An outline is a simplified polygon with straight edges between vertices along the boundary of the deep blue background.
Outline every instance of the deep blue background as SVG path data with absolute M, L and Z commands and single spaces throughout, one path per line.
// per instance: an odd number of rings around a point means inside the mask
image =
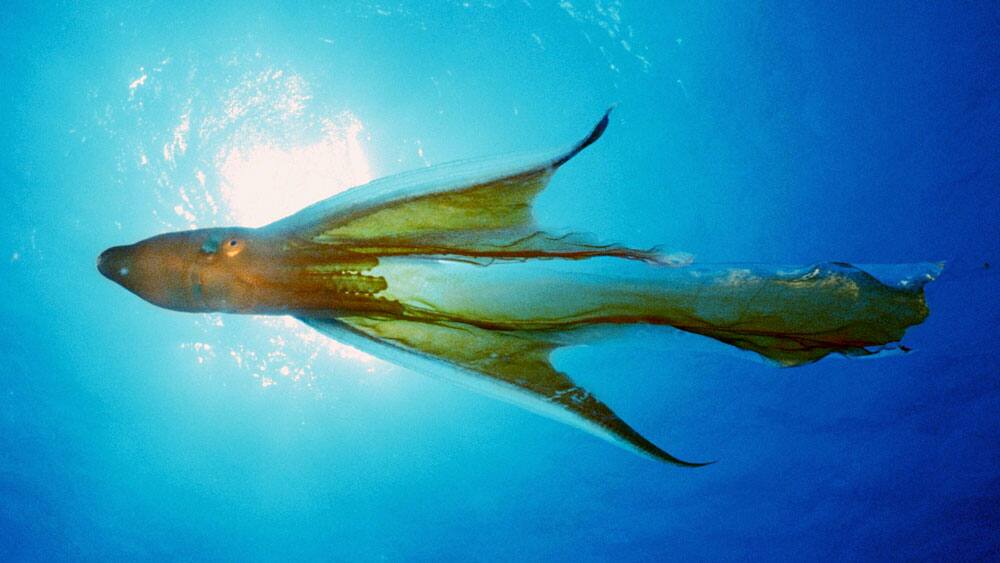
M 450 2 L 278 7 L 242 2 L 223 7 L 201 2 L 7 4 L 0 12 L 0 179 L 4 217 L 0 229 L 0 559 L 85 558 L 492 558 L 642 560 L 691 557 L 984 559 L 998 556 L 1000 512 L 1000 282 L 987 263 L 1000 255 L 1000 11 L 994 3 L 841 2 L 819 8 L 796 3 L 526 2 Z M 199 120 L 249 77 L 267 69 L 302 77 L 312 93 L 304 119 L 348 111 L 365 124 L 367 153 L 376 176 L 421 166 L 417 142 L 431 162 L 561 145 L 580 136 L 609 103 L 620 102 L 607 136 L 561 171 L 538 205 L 543 223 L 584 228 L 608 240 L 688 251 L 704 262 L 745 261 L 802 264 L 825 260 L 877 263 L 947 260 L 947 274 L 927 288 L 932 315 L 904 339 L 915 353 L 868 361 L 831 360 L 786 371 L 741 358 L 661 346 L 653 339 L 560 351 L 557 363 L 660 445 L 682 457 L 721 460 L 705 470 L 681 470 L 648 461 L 555 423 L 383 363 L 373 375 L 352 359 L 315 358 L 313 378 L 267 386 L 225 352 L 268 339 L 272 328 L 252 319 L 226 317 L 224 326 L 147 305 L 99 276 L 93 265 L 99 250 L 167 230 L 179 185 L 194 163 L 212 164 L 211 142 L 198 143 Z M 192 111 L 191 149 L 173 165 L 156 160 L 186 107 Z M 244 120 L 291 145 L 302 132 L 251 114 Z M 185 343 L 210 340 L 218 356 L 202 365 Z M 131 94 L 128 85 L 145 72 L 150 80 Z M 144 150 L 153 162 L 141 171 L 135 162 Z

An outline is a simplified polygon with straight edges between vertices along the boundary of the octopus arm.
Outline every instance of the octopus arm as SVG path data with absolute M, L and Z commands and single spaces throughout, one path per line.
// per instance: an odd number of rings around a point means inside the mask
M 440 165 L 380 179 L 329 198 L 264 228 L 270 235 L 295 237 L 316 243 L 348 247 L 354 252 L 382 256 L 407 255 L 447 255 L 469 259 L 587 258 L 594 256 L 614 256 L 650 262 L 670 263 L 673 258 L 663 258 L 657 249 L 635 250 L 616 245 L 597 244 L 589 237 L 577 234 L 554 235 L 543 231 L 535 224 L 532 209 L 536 196 L 544 190 L 557 169 L 601 137 L 609 123 L 610 108 L 587 136 L 566 148 L 525 156 L 472 160 Z
M 487 330 L 462 323 L 410 321 L 395 318 L 347 317 L 335 320 L 304 318 L 303 322 L 329 337 L 407 368 L 440 378 L 514 404 L 531 411 L 573 426 L 642 455 L 679 466 L 694 467 L 706 465 L 682 460 L 661 449 L 622 420 L 607 406 L 553 367 L 549 360 L 550 353 L 560 345 L 558 333 L 537 333 Z

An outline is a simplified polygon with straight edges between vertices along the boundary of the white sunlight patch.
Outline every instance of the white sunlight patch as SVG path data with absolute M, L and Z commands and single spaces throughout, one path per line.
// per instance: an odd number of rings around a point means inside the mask
M 296 212 L 309 205 L 356 185 L 364 184 L 372 180 L 372 174 L 361 144 L 362 122 L 352 115 L 345 113 L 339 119 L 347 125 L 337 125 L 331 120 L 324 120 L 322 138 L 314 143 L 286 148 L 265 140 L 245 148 L 237 146 L 222 149 L 217 157 L 221 193 L 234 221 L 241 226 L 259 227 Z

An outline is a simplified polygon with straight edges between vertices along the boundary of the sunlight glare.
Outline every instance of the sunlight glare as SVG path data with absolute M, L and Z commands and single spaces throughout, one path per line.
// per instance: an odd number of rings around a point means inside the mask
M 354 186 L 366 183 L 372 179 L 371 171 L 359 137 L 364 129 L 359 119 L 349 114 L 343 114 L 347 125 L 338 125 L 330 120 L 324 120 L 323 137 L 315 143 L 294 147 L 283 147 L 271 142 L 263 142 L 246 148 L 232 147 L 219 152 L 217 160 L 221 183 L 220 190 L 235 223 L 245 226 L 258 227 L 291 214 L 309 205 Z

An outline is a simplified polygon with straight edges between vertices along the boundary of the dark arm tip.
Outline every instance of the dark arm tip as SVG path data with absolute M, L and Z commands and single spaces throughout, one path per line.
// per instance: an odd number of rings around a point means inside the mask
M 576 145 L 567 153 L 553 162 L 552 167 L 557 168 L 571 159 L 587 147 L 594 143 L 601 137 L 608 126 L 610 113 L 617 107 L 617 103 L 610 106 L 588 136 Z

